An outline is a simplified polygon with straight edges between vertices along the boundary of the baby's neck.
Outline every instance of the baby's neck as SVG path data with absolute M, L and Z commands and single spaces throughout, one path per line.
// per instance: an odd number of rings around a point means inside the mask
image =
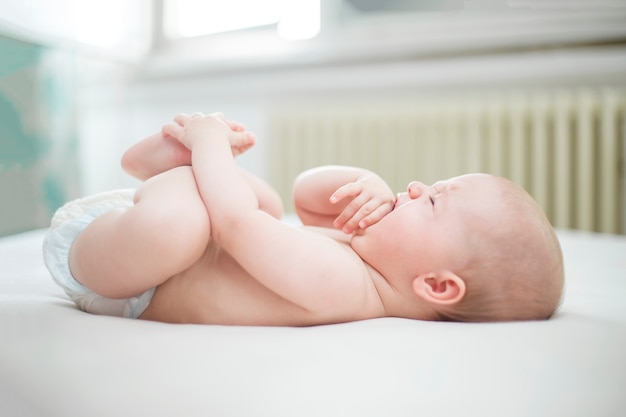
M 352 250 L 362 261 L 367 271 L 369 278 L 378 297 L 381 307 L 381 311 L 380 315 L 386 317 L 400 317 L 421 320 L 434 320 L 437 316 L 432 307 L 420 298 L 412 291 L 410 282 L 403 288 L 399 288 L 391 284 L 394 280 L 389 280 L 379 271 L 367 262 L 352 248 L 351 243 L 352 235 L 348 235 L 339 230 L 329 228 L 312 226 L 302 226 L 305 228 L 314 232 L 323 234 L 337 241 L 346 245 L 347 249 Z
M 427 302 L 423 300 L 413 292 L 410 283 L 404 288 L 399 288 L 395 286 L 376 269 L 364 261 L 371 280 L 377 292 L 384 310 L 384 317 L 400 317 L 418 320 L 433 321 L 437 319 L 438 314 Z

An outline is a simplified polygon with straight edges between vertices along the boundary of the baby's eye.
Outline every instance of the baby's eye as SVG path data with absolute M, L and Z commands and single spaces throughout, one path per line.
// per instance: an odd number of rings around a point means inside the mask
M 433 207 L 435 204 L 435 202 L 433 197 L 431 196 L 429 196 L 430 201 Z

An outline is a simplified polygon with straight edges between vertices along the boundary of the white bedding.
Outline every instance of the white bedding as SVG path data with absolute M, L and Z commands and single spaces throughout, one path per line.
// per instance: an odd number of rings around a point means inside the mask
M 550 321 L 490 324 L 436 323 L 388 319 L 306 328 L 278 328 L 174 325 L 91 315 L 79 311 L 50 279 L 42 263 L 40 247 L 44 231 L 35 231 L 0 239 L 0 416 L 181 416 L 549 416 L 622 416 L 626 414 L 626 237 L 559 231 L 565 255 L 567 280 L 566 298 L 557 317 Z

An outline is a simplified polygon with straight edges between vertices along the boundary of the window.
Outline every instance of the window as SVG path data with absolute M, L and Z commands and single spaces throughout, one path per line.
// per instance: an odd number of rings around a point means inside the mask
M 108 56 L 134 61 L 146 54 L 150 47 L 152 2 L 148 0 L 137 0 L 130 2 L 126 0 L 91 1 L 73 0 L 57 0 L 53 2 L 45 0 L 31 0 L 27 1 L 5 1 L 0 10 L 0 29 L 5 33 L 46 45 L 72 43 L 95 50 Z
M 291 40 L 306 39 L 316 36 L 320 28 L 320 0 L 266 0 L 262 1 L 254 0 L 165 0 L 164 7 L 164 30 L 166 37 L 173 39 L 213 34 L 239 30 L 267 27 L 275 27 L 281 37 Z

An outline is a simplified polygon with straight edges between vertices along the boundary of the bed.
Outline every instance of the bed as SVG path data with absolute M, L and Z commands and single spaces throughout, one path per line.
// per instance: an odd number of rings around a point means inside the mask
M 559 314 L 551 321 L 487 324 L 433 323 L 391 318 L 307 328 L 273 328 L 166 324 L 92 315 L 80 312 L 50 279 L 41 259 L 42 229 L 0 238 L 0 416 L 45 416 L 385 416 L 623 416 L 626 411 L 626 237 L 559 230 L 566 263 L 567 289 Z

